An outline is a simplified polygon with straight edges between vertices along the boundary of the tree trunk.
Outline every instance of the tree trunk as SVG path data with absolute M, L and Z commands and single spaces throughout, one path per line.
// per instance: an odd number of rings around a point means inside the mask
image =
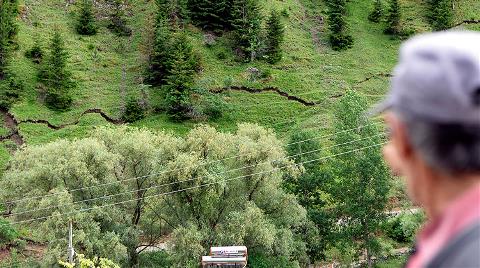
M 372 266 L 372 260 L 370 252 L 368 248 L 366 250 L 366 255 L 368 268 L 371 268 Z

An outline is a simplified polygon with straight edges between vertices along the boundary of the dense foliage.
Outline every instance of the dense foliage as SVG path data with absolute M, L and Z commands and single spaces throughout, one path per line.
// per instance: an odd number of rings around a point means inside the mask
M 175 267 L 197 267 L 199 255 L 208 253 L 208 249 L 212 244 L 225 245 L 243 244 L 249 247 L 249 252 L 266 256 L 281 256 L 293 260 L 306 260 L 305 245 L 297 231 L 306 221 L 305 211 L 296 201 L 294 197 L 282 191 L 280 185 L 285 174 L 297 175 L 301 170 L 287 158 L 280 141 L 270 132 L 258 126 L 245 124 L 234 134 L 220 133 L 209 127 L 200 127 L 194 130 L 185 138 L 178 138 L 167 134 L 129 128 L 111 129 L 99 128 L 91 138 L 72 141 L 63 140 L 40 146 L 31 146 L 16 154 L 10 168 L 1 182 L 3 200 L 9 200 L 21 196 L 39 196 L 15 204 L 9 208 L 17 221 L 47 216 L 47 218 L 30 223 L 38 240 L 49 241 L 45 259 L 46 263 L 54 263 L 59 259 L 65 259 L 66 237 L 66 217 L 74 221 L 74 247 L 88 257 L 102 256 L 134 265 L 138 260 L 137 245 L 141 244 L 153 244 L 166 232 L 172 234 L 172 261 Z M 124 202 L 117 206 L 104 206 L 116 202 Z M 100 183 L 101 187 L 91 187 Z
M 124 0 L 108 0 L 109 3 L 111 7 L 110 17 L 110 21 L 107 27 L 114 33 L 119 36 L 131 36 L 132 34 L 132 30 L 127 24 L 127 22 L 125 16 L 124 6 L 125 6 Z

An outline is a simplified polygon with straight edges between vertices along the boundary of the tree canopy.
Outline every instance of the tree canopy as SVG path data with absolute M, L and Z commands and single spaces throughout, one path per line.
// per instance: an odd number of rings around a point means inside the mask
M 137 246 L 144 244 L 156 245 L 159 237 L 167 233 L 172 233 L 173 256 L 177 267 L 197 267 L 199 255 L 208 253 L 209 246 L 244 244 L 249 247 L 249 252 L 271 256 L 284 256 L 290 260 L 306 259 L 305 246 L 297 232 L 306 222 L 306 212 L 297 202 L 294 196 L 284 192 L 281 187 L 282 177 L 288 174 L 295 176 L 301 172 L 301 168 L 288 159 L 281 143 L 273 133 L 256 125 L 243 124 L 235 134 L 221 133 L 210 127 L 204 126 L 194 129 L 183 139 L 161 132 L 130 128 L 98 128 L 90 138 L 71 141 L 63 140 L 48 144 L 28 147 L 16 154 L 0 185 L 3 189 L 1 199 L 7 201 L 23 196 L 31 198 L 11 204 L 8 208 L 17 221 L 35 218 L 48 217 L 29 223 L 39 240 L 49 241 L 46 259 L 53 263 L 58 259 L 65 259 L 67 220 L 72 219 L 74 223 L 74 247 L 88 257 L 100 256 L 134 265 L 137 261 Z M 108 204 L 121 203 L 114 206 Z

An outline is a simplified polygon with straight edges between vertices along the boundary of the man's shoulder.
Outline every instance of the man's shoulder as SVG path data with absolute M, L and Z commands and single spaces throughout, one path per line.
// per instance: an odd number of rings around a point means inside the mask
M 451 240 L 425 267 L 448 267 L 450 268 L 457 267 L 461 268 L 480 267 L 480 221 L 477 221 L 468 227 L 462 232 Z

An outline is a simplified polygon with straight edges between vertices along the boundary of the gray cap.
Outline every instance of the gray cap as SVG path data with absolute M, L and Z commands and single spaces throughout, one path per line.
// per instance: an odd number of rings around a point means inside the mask
M 374 109 L 373 114 L 390 109 L 414 118 L 421 118 L 433 123 L 480 124 L 480 33 L 470 32 L 455 32 L 451 31 L 426 34 L 415 37 L 407 41 L 401 46 L 399 62 L 395 69 L 391 84 L 391 89 L 386 99 Z

